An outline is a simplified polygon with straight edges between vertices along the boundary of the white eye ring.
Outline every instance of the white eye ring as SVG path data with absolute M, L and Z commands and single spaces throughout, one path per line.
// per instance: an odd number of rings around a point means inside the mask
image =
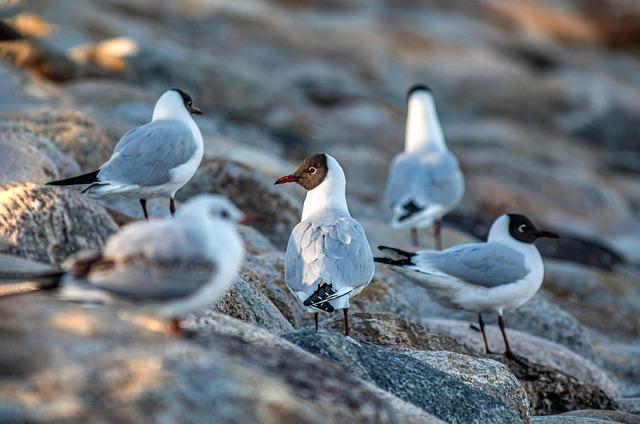
M 317 170 L 315 167 L 309 167 L 308 170 L 309 173 L 313 175 L 314 174 L 318 171 Z
M 518 228 L 518 229 L 520 232 L 524 232 L 527 227 L 527 225 L 525 224 L 521 224 Z

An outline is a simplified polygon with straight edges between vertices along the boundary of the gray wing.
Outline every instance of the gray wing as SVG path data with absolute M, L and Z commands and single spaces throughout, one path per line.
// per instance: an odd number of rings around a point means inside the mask
M 375 269 L 372 254 L 364 230 L 358 222 L 349 217 L 310 219 L 298 224 L 294 229 L 289 240 L 285 257 L 285 277 L 287 285 L 294 291 L 310 294 L 315 290 L 321 281 L 332 285 L 337 290 L 348 286 L 356 287 L 368 284 L 372 278 Z
M 215 272 L 216 268 L 212 262 L 203 260 L 189 260 L 151 259 L 140 255 L 136 257 L 130 257 L 125 261 L 117 262 L 104 258 L 92 265 L 85 281 L 91 286 L 107 292 L 115 296 L 134 302 L 138 301 L 142 302 L 165 301 L 177 300 L 191 296 L 203 287 L 208 284 Z
M 441 154 L 427 154 L 423 155 L 402 153 L 394 158 L 390 170 L 386 196 L 388 202 L 391 206 L 402 205 L 412 202 L 417 206 L 425 208 L 431 205 L 456 205 L 464 193 L 464 183 L 457 159 L 449 151 Z
M 489 288 L 512 283 L 526 276 L 529 271 L 526 266 L 524 255 L 500 243 L 478 243 L 458 246 L 442 252 L 424 252 L 419 254 L 414 261 L 419 268 L 430 268 L 452 276 L 468 283 Z
M 123 184 L 136 184 L 142 186 L 151 186 L 164 184 L 170 181 L 170 171 L 178 166 L 187 162 L 196 152 L 197 146 L 189 129 L 184 125 L 176 121 L 165 120 L 151 122 L 133 129 L 124 134 L 115 147 L 111 158 L 101 168 L 98 174 L 99 181 L 116 182 Z

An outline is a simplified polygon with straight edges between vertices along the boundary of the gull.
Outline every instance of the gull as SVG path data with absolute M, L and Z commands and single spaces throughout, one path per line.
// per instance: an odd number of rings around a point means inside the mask
M 191 179 L 202 160 L 204 148 L 202 134 L 191 114 L 202 114 L 198 108 L 193 106 L 191 96 L 179 89 L 171 89 L 163 93 L 155 104 L 151 122 L 132 129 L 125 133 L 117 143 L 109 160 L 100 166 L 98 170 L 79 176 L 47 183 L 49 185 L 59 186 L 89 184 L 83 191 L 97 197 L 115 195 L 139 199 L 145 219 L 149 219 L 146 204 L 148 198 L 169 197 L 171 216 L 175 215 L 175 193 Z
M 441 220 L 443 216 L 458 205 L 464 195 L 464 180 L 456 157 L 448 150 L 437 114 L 433 93 L 429 88 L 423 85 L 417 85 L 408 90 L 408 110 L 405 133 L 405 151 L 395 156 L 391 163 L 385 198 L 393 211 L 391 226 L 398 229 L 410 228 L 414 247 L 418 245 L 418 228 L 433 226 L 436 249 L 442 250 L 441 227 Z
M 293 229 L 288 242 L 285 257 L 285 282 L 308 312 L 314 313 L 315 327 L 317 331 L 319 310 L 331 313 L 336 309 L 343 309 L 345 334 L 349 335 L 348 311 L 350 304 L 350 298 L 360 293 L 372 280 L 375 269 L 373 258 L 366 235 L 362 227 L 349 213 L 345 195 L 346 181 L 345 174 L 336 159 L 327 154 L 317 154 L 307 158 L 293 174 L 281 177 L 274 184 L 281 184 L 295 182 L 307 190 L 300 223 Z
M 237 230 L 237 224 L 243 220 L 243 214 L 224 196 L 204 194 L 190 199 L 177 213 L 175 219 L 159 219 L 130 223 L 109 239 L 102 251 L 89 251 L 81 252 L 67 260 L 64 265 L 64 270 L 56 273 L 49 270 L 33 273 L 29 282 L 15 284 L 15 294 L 34 290 L 32 285 L 39 284 L 41 289 L 59 288 L 58 296 L 65 300 L 86 303 L 97 303 L 127 308 L 132 307 L 138 312 L 148 313 L 169 321 L 168 332 L 178 337 L 181 331 L 179 317 L 210 304 L 230 287 L 243 261 L 245 252 L 243 242 Z M 0 293 L 10 295 L 11 284 L 1 284 Z M 6 281 L 6 277 L 0 270 L 0 281 Z
M 486 243 L 461 244 L 442 251 L 419 251 L 414 253 L 380 245 L 381 251 L 388 253 L 390 257 L 375 258 L 376 262 L 384 263 L 391 269 L 403 275 L 416 284 L 427 289 L 430 295 L 443 306 L 477 313 L 486 352 L 493 353 L 488 346 L 482 314 L 497 313 L 499 325 L 504 341 L 507 356 L 526 366 L 528 361 L 514 354 L 511 350 L 505 330 L 503 313 L 521 306 L 534 296 L 542 284 L 544 269 L 542 257 L 533 243 L 539 238 L 557 238 L 556 234 L 546 231 L 541 231 L 525 216 L 518 214 L 505 214 L 496 219 L 492 226 Z

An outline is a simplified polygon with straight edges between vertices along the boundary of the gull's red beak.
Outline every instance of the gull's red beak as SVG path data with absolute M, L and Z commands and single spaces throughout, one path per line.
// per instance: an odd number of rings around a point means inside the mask
M 295 175 L 288 175 L 279 178 L 275 181 L 274 185 L 284 184 L 287 183 L 296 182 L 300 180 L 300 177 Z

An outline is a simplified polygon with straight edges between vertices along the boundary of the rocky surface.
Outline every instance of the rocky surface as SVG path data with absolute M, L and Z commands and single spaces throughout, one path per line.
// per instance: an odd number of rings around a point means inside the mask
M 255 219 L 251 227 L 241 227 L 249 257 L 233 288 L 213 305 L 186 318 L 187 338 L 176 342 L 160 332 L 161 324 L 120 311 L 63 304 L 46 294 L 0 300 L 0 386 L 0 421 L 135 422 L 146 420 L 192 422 L 375 422 L 408 423 L 453 422 L 632 422 L 640 412 L 640 290 L 640 154 L 638 124 L 640 110 L 639 6 L 634 0 L 573 1 L 494 0 L 473 2 L 246 0 L 233 2 L 124 0 L 76 1 L 25 0 L 1 12 L 0 37 L 18 34 L 20 38 L 0 44 L 0 235 L 12 243 L 2 250 L 55 265 L 77 250 L 98 247 L 121 225 L 141 217 L 137 201 L 102 201 L 106 208 L 72 188 L 59 190 L 39 184 L 99 167 L 124 131 L 148 121 L 157 95 L 171 86 L 186 89 L 206 114 L 196 119 L 205 139 L 205 159 L 193 180 L 177 194 L 181 202 L 199 192 L 224 193 Z M 379 266 L 373 282 L 351 303 L 352 337 L 343 337 L 341 314 L 321 315 L 320 332 L 312 331 L 312 318 L 283 284 L 283 250 L 291 229 L 299 219 L 304 191 L 298 187 L 273 187 L 274 178 L 289 173 L 308 153 L 326 151 L 336 156 L 346 169 L 350 211 L 361 221 L 372 244 L 408 245 L 408 232 L 391 230 L 381 192 L 392 156 L 402 149 L 406 88 L 417 81 L 433 87 L 448 144 L 460 159 L 467 183 L 466 196 L 444 228 L 445 246 L 474 241 L 486 235 L 487 223 L 503 211 L 520 211 L 563 235 L 561 240 L 540 243 L 546 265 L 543 289 L 531 302 L 505 316 L 514 350 L 533 361 L 530 369 L 483 353 L 480 334 L 469 327 L 476 315 L 441 308 L 423 290 Z M 168 215 L 166 198 L 149 203 L 152 216 Z M 497 329 L 489 325 L 490 344 L 500 351 L 503 345 Z M 26 262 L 1 256 L 0 266 L 20 266 Z M 423 230 L 420 244 L 432 247 L 431 231 Z

